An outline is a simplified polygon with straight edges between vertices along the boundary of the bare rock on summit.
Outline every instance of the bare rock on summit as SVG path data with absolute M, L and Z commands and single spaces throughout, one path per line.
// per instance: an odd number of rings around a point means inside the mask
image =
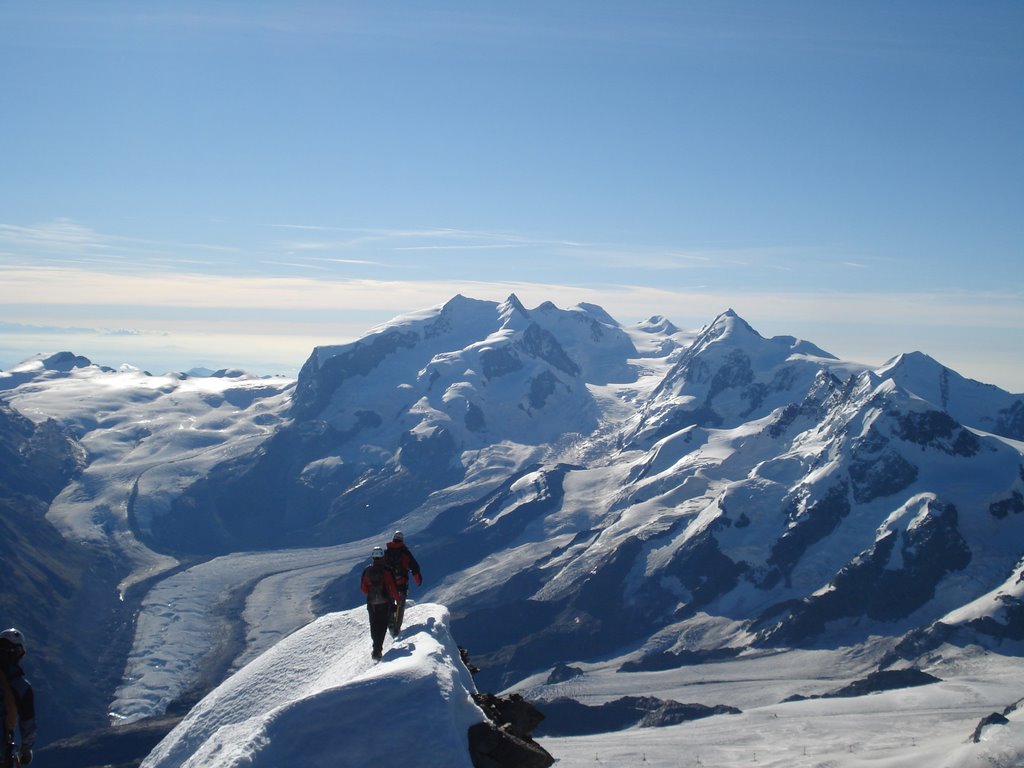
M 474 699 L 490 719 L 470 727 L 468 735 L 471 759 L 475 768 L 547 768 L 554 763 L 554 758 L 531 738 L 530 734 L 544 718 L 543 713 L 516 693 L 504 698 L 491 694 L 475 694 Z

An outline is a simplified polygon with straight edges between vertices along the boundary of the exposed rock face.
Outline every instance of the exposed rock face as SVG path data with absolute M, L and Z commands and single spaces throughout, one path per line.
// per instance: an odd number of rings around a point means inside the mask
M 1008 718 L 998 712 L 993 712 L 980 720 L 972 735 L 971 740 L 974 743 L 980 743 L 984 729 L 991 725 L 1005 725 L 1009 723 Z
M 935 502 L 932 506 L 933 513 L 920 517 L 920 523 L 898 534 L 894 530 L 883 534 L 871 549 L 858 555 L 835 575 L 828 590 L 814 594 L 788 609 L 787 619 L 761 635 L 765 642 L 800 642 L 823 631 L 829 621 L 861 614 L 884 622 L 906 616 L 932 598 L 940 580 L 948 573 L 966 568 L 972 557 L 957 527 L 958 514 L 955 507 Z M 898 544 L 900 568 L 889 567 Z
M 501 347 L 493 347 L 482 350 L 479 356 L 482 364 L 484 376 L 489 380 L 498 378 L 521 370 L 524 366 L 523 362 L 515 351 L 506 345 Z
M 475 694 L 474 699 L 488 717 L 488 721 L 478 723 L 471 727 L 468 734 L 471 759 L 475 768 L 547 768 L 554 763 L 554 758 L 531 738 L 531 734 L 545 716 L 531 704 L 515 693 L 508 697 L 499 697 L 492 694 Z
M 848 698 L 852 696 L 862 696 L 868 693 L 875 693 L 886 690 L 896 690 L 900 688 L 912 688 L 916 686 L 942 682 L 939 678 L 917 669 L 906 670 L 882 670 L 878 672 L 873 672 L 862 680 L 857 680 L 832 693 L 825 694 L 825 698 Z
M 923 446 L 932 447 L 952 455 L 967 457 L 975 455 L 980 449 L 980 441 L 975 435 L 962 427 L 947 413 L 932 410 L 921 413 L 892 414 L 897 424 L 897 434 L 901 439 Z
M 818 696 L 807 697 L 799 695 L 790 697 L 785 701 L 797 701 L 809 699 L 850 698 L 877 692 L 927 685 L 942 681 L 938 678 L 915 668 L 895 670 L 881 670 L 873 672 L 866 677 L 834 691 Z
M 849 474 L 851 479 L 854 499 L 859 503 L 867 503 L 875 499 L 893 495 L 905 489 L 917 479 L 918 468 L 892 449 L 883 449 L 874 455 L 860 456 L 850 463 Z
M 851 510 L 846 483 L 829 489 L 823 498 L 812 502 L 801 511 L 796 498 L 791 499 L 787 518 L 792 521 L 783 534 L 772 547 L 768 563 L 772 568 L 761 581 L 761 587 L 771 588 L 777 582 L 780 575 L 784 578 L 786 585 L 790 586 L 790 573 L 810 547 L 834 531 Z
M 1013 491 L 1009 497 L 992 503 L 989 508 L 992 515 L 997 518 L 1002 519 L 1006 517 L 1010 514 L 1019 514 L 1024 511 L 1024 495 L 1017 491 Z
M 725 705 L 707 706 L 700 704 L 684 704 L 670 700 L 661 700 L 654 697 L 623 697 L 614 701 L 597 706 L 585 705 L 571 698 L 560 698 L 544 703 L 546 718 L 538 732 L 546 736 L 566 736 L 591 734 L 619 730 L 635 726 L 646 727 L 661 727 L 722 714 L 741 714 L 739 709 Z
M 999 614 L 1002 621 L 993 616 L 984 616 L 969 621 L 966 626 L 980 634 L 999 639 L 1007 639 L 1017 641 L 1024 640 L 1024 601 L 1012 595 L 1000 595 L 996 599 L 1000 609 Z
M 551 671 L 547 677 L 546 684 L 551 685 L 567 681 L 583 675 L 583 670 L 578 667 L 573 666 L 562 663 L 558 663 Z
M 577 376 L 580 372 L 580 368 L 569 356 L 553 334 L 542 328 L 537 323 L 531 323 L 525 331 L 519 345 L 529 356 L 545 361 L 558 370 L 570 376 Z
M 989 726 L 1000 726 L 1009 724 L 1008 715 L 1021 707 L 1024 703 L 1024 699 L 1021 699 L 1004 709 L 1002 713 L 994 712 L 981 719 L 974 731 L 971 738 L 972 743 L 979 743 L 982 739 L 985 728 Z
M 319 353 L 316 349 L 301 369 L 294 397 L 292 409 L 296 418 L 308 418 L 314 416 L 326 407 L 334 393 L 345 381 L 360 376 L 365 376 L 397 350 L 414 347 L 420 337 L 410 332 L 390 331 L 367 340 L 357 342 L 344 352 L 327 358 L 321 362 Z
M 36 425 L 0 401 L 0 485 L 5 495 L 22 494 L 48 502 L 66 485 L 67 481 L 86 465 L 86 454 L 81 445 L 64 433 L 53 419 Z
M 1024 398 L 1021 398 L 1008 407 L 1000 411 L 995 427 L 996 434 L 1002 434 L 1017 439 L 1024 439 Z
M 704 650 L 684 650 L 676 652 L 664 652 L 648 655 L 638 660 L 623 663 L 619 668 L 618 672 L 639 672 L 662 671 L 732 658 L 742 653 L 743 648 L 724 647 Z

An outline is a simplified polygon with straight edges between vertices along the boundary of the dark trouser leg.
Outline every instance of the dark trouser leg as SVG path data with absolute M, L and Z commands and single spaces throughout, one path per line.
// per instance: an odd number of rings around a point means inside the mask
M 13 768 L 14 762 L 14 755 L 16 754 L 14 736 L 13 732 L 8 731 L 3 728 L 2 761 L 3 768 Z
M 381 654 L 384 638 L 387 631 L 390 608 L 390 603 L 383 603 L 379 604 L 367 604 L 369 617 L 371 637 L 375 654 Z

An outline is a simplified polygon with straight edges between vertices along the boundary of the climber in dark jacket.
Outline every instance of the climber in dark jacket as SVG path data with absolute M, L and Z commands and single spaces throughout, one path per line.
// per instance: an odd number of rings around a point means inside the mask
M 16 730 L 20 731 L 20 766 L 27 766 L 32 762 L 36 731 L 34 696 L 33 690 L 19 663 L 25 654 L 25 641 L 21 632 L 14 627 L 0 632 L 0 686 L 2 693 L 0 708 L 4 731 L 3 748 L 5 761 L 13 758 Z
M 409 584 L 409 572 L 411 571 L 417 586 L 422 585 L 422 578 L 419 564 L 405 543 L 402 531 L 396 530 L 393 536 L 393 540 L 387 543 L 387 550 L 385 554 L 385 561 L 394 573 L 396 583 L 401 594 L 403 603 L 407 593 Z
M 396 530 L 392 541 L 387 543 L 384 561 L 393 572 L 398 589 L 401 595 L 389 620 L 389 628 L 393 637 L 397 637 L 400 633 L 404 618 L 405 605 L 409 584 L 409 576 L 410 570 L 418 587 L 423 583 L 419 565 L 415 558 L 404 542 L 404 536 L 401 530 Z
M 378 546 L 372 550 L 372 563 L 364 569 L 361 579 L 361 591 L 366 595 L 372 643 L 372 659 L 379 660 L 382 656 L 382 648 L 392 610 L 401 597 L 392 572 L 384 562 L 384 550 Z

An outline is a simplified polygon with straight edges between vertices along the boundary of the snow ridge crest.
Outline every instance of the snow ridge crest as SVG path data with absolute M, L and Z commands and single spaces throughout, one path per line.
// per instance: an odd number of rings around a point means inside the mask
M 366 738 L 366 734 L 377 732 L 399 712 L 417 712 L 388 732 L 387 749 L 403 755 L 417 755 L 416 765 L 431 768 L 472 768 L 466 739 L 469 727 L 485 718 L 471 698 L 476 689 L 450 633 L 448 609 L 435 603 L 409 606 L 402 636 L 389 645 L 380 664 L 372 663 L 366 610 L 362 607 L 320 617 L 265 652 L 208 694 L 142 763 L 143 768 L 274 766 L 294 764 L 298 754 L 304 765 L 333 765 L 341 753 L 350 765 L 377 765 L 383 748 L 379 740 Z

